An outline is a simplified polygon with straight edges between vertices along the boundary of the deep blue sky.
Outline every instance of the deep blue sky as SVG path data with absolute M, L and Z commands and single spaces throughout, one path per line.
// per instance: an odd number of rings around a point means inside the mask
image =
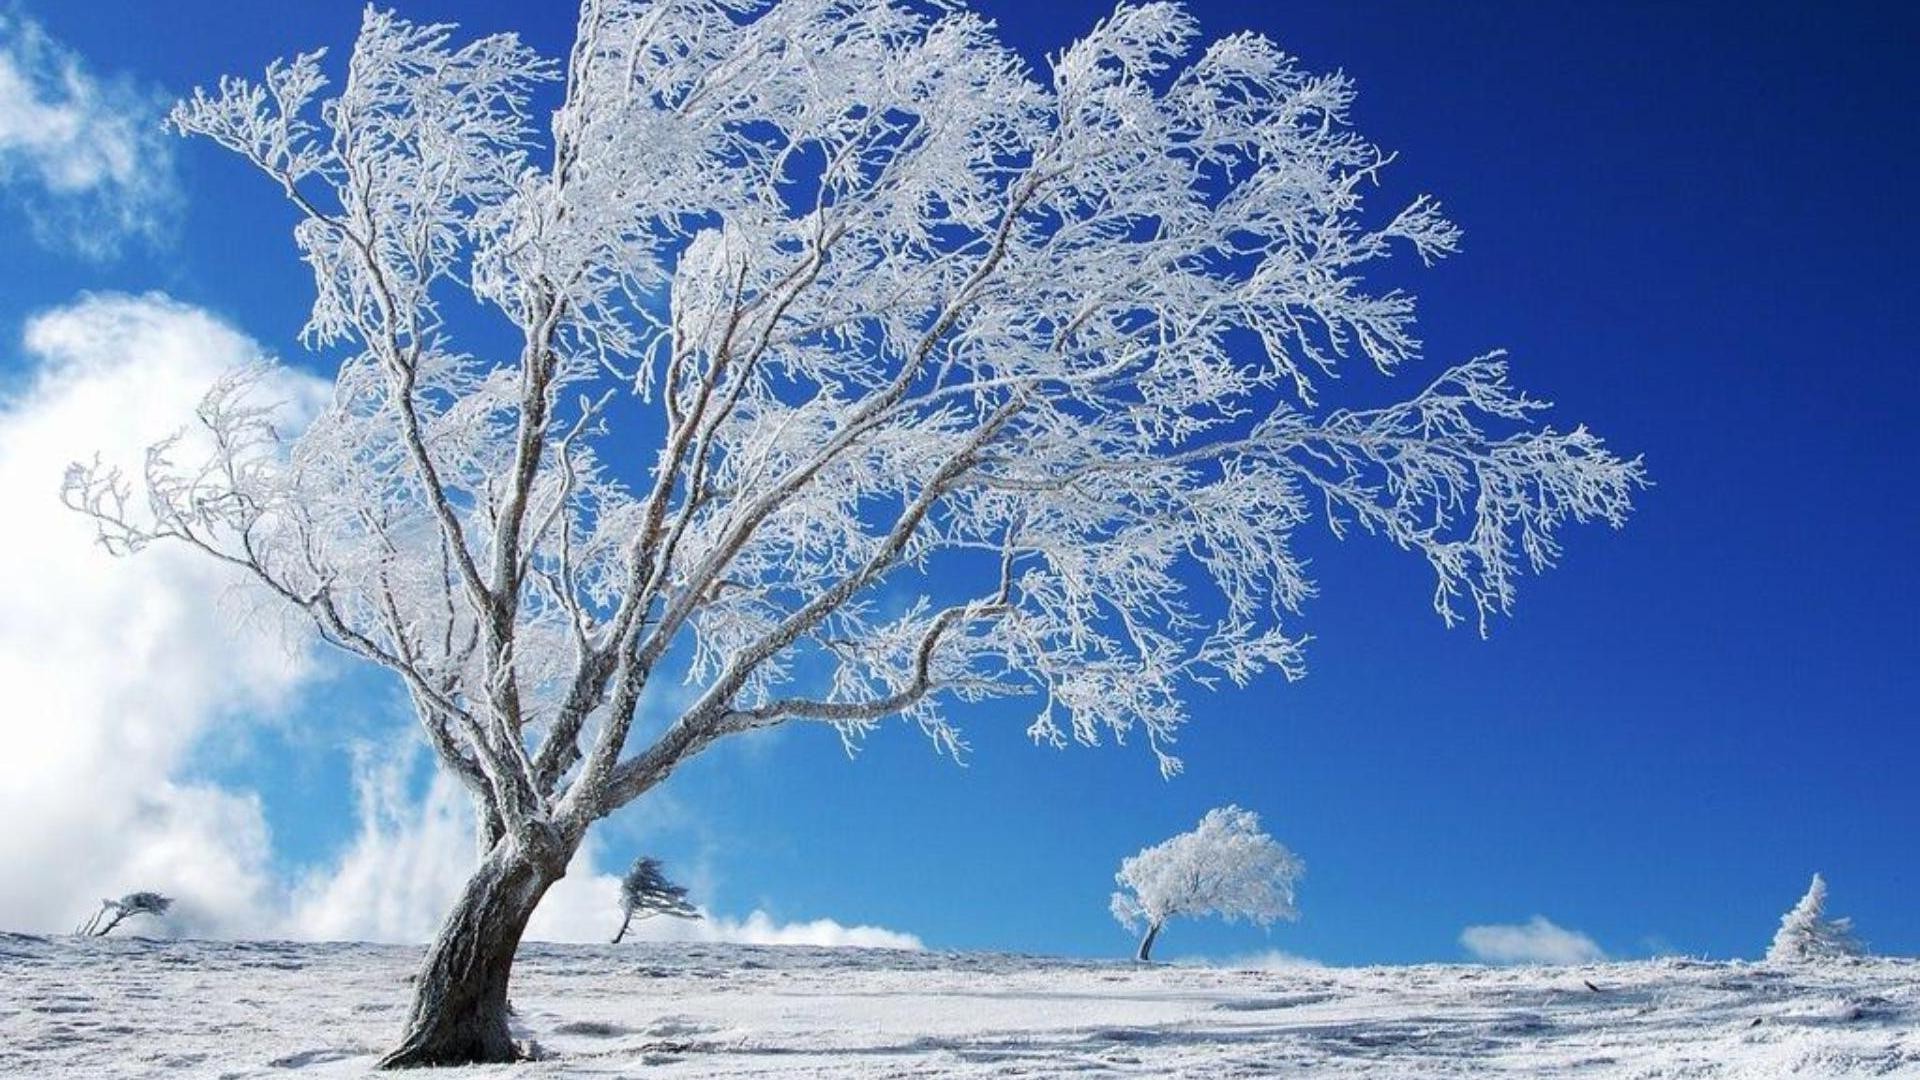
M 1431 616 L 1425 567 L 1377 544 L 1317 542 L 1310 678 L 1201 700 L 1182 744 L 1188 773 L 1163 783 L 1143 749 L 1049 752 L 1025 745 L 1018 716 L 972 718 L 970 765 L 957 769 L 906 728 L 886 731 L 850 762 L 829 733 L 797 731 L 702 758 L 670 783 L 671 816 L 642 803 L 614 825 L 673 861 L 709 866 L 716 909 L 887 924 L 942 946 L 1098 954 L 1128 945 L 1104 910 L 1117 859 L 1229 800 L 1253 808 L 1309 863 L 1301 923 L 1272 931 L 1183 924 L 1167 934 L 1168 955 L 1283 949 L 1336 963 L 1456 959 L 1462 926 L 1546 915 L 1624 956 L 1660 951 L 1755 956 L 1815 868 L 1878 950 L 1920 954 L 1919 619 L 1920 484 L 1913 477 L 1920 292 L 1915 285 L 1919 16 L 1905 6 L 1349 2 L 1193 3 L 1210 33 L 1260 29 L 1316 68 L 1342 68 L 1359 80 L 1358 129 L 1399 154 L 1384 199 L 1435 192 L 1467 231 L 1464 255 L 1417 279 L 1430 364 L 1508 347 L 1526 386 L 1646 461 L 1656 481 L 1627 532 L 1574 534 L 1563 569 L 1525 584 L 1518 613 L 1484 642 Z M 289 357 L 310 292 L 273 192 L 209 145 L 180 146 L 187 204 L 174 243 L 103 265 L 66 258 L 0 233 L 0 334 L 84 288 L 158 289 L 215 310 Z M 235 0 L 28 2 L 26 9 L 99 70 L 176 91 L 317 43 L 343 45 L 359 22 L 356 3 L 263 5 Z M 351 724 L 262 736 L 254 754 L 209 756 L 223 778 L 260 787 L 288 861 L 321 858 L 348 830 L 345 739 L 377 728 L 381 699 L 349 687 Z M 421 0 L 401 10 L 487 30 L 512 28 L 557 55 L 571 26 L 558 5 Z M 1108 10 L 1102 3 L 981 0 L 1017 45 L 1038 60 Z

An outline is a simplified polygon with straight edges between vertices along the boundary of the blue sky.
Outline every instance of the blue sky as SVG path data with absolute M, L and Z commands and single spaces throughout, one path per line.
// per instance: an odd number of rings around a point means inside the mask
M 937 946 L 1108 955 L 1129 944 L 1104 912 L 1117 860 L 1229 801 L 1252 808 L 1308 863 L 1300 923 L 1272 930 L 1183 924 L 1167 932 L 1165 953 L 1228 956 L 1275 948 L 1338 964 L 1458 959 L 1462 927 L 1545 916 L 1622 957 L 1663 951 L 1754 957 L 1816 868 L 1877 950 L 1920 954 L 1917 765 L 1920 761 L 1919 482 L 1913 477 L 1920 297 L 1909 262 L 1915 249 L 1920 16 L 1891 6 L 1192 3 L 1210 34 L 1259 29 L 1318 69 L 1342 68 L 1359 82 L 1358 130 L 1401 155 L 1385 179 L 1387 201 L 1433 191 L 1466 230 L 1465 254 L 1416 279 L 1430 365 L 1507 347 L 1526 386 L 1646 461 L 1656 481 L 1626 532 L 1576 532 L 1561 570 L 1524 584 L 1518 612 L 1483 641 L 1432 616 L 1425 567 L 1379 544 L 1317 542 L 1309 677 L 1201 699 L 1181 744 L 1187 773 L 1166 783 L 1143 748 L 1053 751 L 1028 746 L 1018 711 L 961 716 L 975 751 L 960 769 L 905 727 L 883 732 L 850 761 L 830 733 L 790 731 L 709 753 L 605 828 L 612 857 L 643 847 L 694 873 L 710 909 L 896 927 Z M 167 292 L 303 363 L 295 338 L 311 293 L 274 192 L 209 145 L 172 144 L 179 196 L 112 259 L 35 241 L 17 175 L 0 190 L 0 316 L 8 385 L 29 377 L 17 339 L 28 318 L 90 291 Z M 131 101 L 258 68 L 274 56 L 351 39 L 357 5 L 93 2 L 18 6 Z M 329 858 L 355 835 L 351 743 L 388 738 L 399 712 L 378 679 L 326 681 L 287 716 L 204 739 L 184 766 L 196 777 L 260 796 L 277 864 L 290 872 Z M 521 32 L 545 53 L 560 54 L 571 26 L 560 5 L 405 3 L 407 15 Z M 1037 61 L 1105 13 L 1100 4 L 978 2 Z

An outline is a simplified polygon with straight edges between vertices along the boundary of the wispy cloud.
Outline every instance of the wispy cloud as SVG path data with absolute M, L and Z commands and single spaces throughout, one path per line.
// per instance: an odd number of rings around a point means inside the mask
M 93 258 L 113 257 L 129 238 L 155 239 L 180 201 L 173 172 L 171 142 L 160 126 L 165 102 L 157 93 L 142 91 L 127 77 L 102 78 L 91 72 L 79 54 L 54 39 L 18 8 L 0 2 L 0 193 L 26 221 L 38 242 Z
M 1606 959 L 1606 954 L 1592 938 L 1583 933 L 1558 926 L 1544 916 L 1536 915 L 1525 923 L 1470 926 L 1461 932 L 1460 943 L 1475 959 L 1494 964 L 1528 964 L 1573 965 L 1598 962 Z

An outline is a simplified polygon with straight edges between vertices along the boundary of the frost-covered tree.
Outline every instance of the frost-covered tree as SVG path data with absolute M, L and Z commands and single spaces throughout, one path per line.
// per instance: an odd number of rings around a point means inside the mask
M 370 9 L 343 70 L 314 52 L 193 94 L 171 123 L 237 153 L 287 197 L 316 293 L 303 341 L 338 366 L 333 399 L 295 435 L 259 396 L 259 373 L 239 373 L 212 389 L 193 435 L 155 448 L 137 475 L 76 466 L 65 489 L 115 551 L 179 543 L 250 574 L 340 648 L 397 675 L 439 760 L 473 794 L 485 852 L 426 957 L 395 1066 L 509 1059 L 507 980 L 523 926 L 592 826 L 725 737 L 798 721 L 855 741 L 896 715 L 958 754 L 955 708 L 1016 694 L 1033 698 L 1031 738 L 1049 746 L 1139 736 L 1167 773 L 1190 691 L 1304 670 L 1296 615 L 1313 590 L 1299 541 L 1316 516 L 1337 535 L 1361 528 L 1428 561 L 1442 618 L 1485 621 L 1513 603 L 1517 575 L 1553 563 L 1563 525 L 1623 521 L 1642 472 L 1583 428 L 1550 428 L 1495 354 L 1427 375 L 1402 401 L 1341 408 L 1322 402 L 1337 373 L 1360 364 L 1393 373 L 1417 358 L 1413 298 L 1362 276 L 1396 248 L 1430 262 L 1453 252 L 1460 235 L 1428 197 L 1379 215 L 1362 204 L 1389 156 L 1348 129 L 1349 80 L 1305 71 L 1265 38 L 1238 34 L 1207 44 L 1177 4 L 1125 4 L 1036 71 L 974 13 L 920 0 L 585 0 L 569 56 L 552 64 L 510 34 L 469 38 Z
M 128 894 L 117 900 L 103 899 L 98 910 L 74 932 L 81 936 L 107 936 L 124 920 L 132 916 L 145 915 L 160 917 L 168 911 L 172 904 L 172 899 L 155 892 L 141 891 Z
M 1230 922 L 1246 919 L 1262 926 L 1296 918 L 1295 884 L 1304 872 L 1304 864 L 1288 849 L 1261 830 L 1258 814 L 1231 805 L 1209 811 L 1193 831 L 1181 834 L 1125 859 L 1115 878 L 1120 889 L 1111 896 L 1111 912 L 1124 927 L 1143 932 L 1135 958 L 1142 962 L 1150 961 L 1152 949 L 1165 923 L 1171 918 L 1218 916 Z
M 1863 955 L 1864 949 L 1853 933 L 1851 918 L 1826 918 L 1827 886 L 1822 876 L 1815 872 L 1808 890 L 1798 903 L 1784 915 L 1767 953 L 1767 962 L 1782 964 L 1817 962 L 1834 958 Z
M 699 911 L 686 899 L 688 889 L 667 879 L 660 861 L 652 857 L 641 857 L 635 861 L 621 880 L 622 924 L 611 942 L 617 944 L 622 941 L 632 921 L 660 915 L 689 919 L 701 919 Z

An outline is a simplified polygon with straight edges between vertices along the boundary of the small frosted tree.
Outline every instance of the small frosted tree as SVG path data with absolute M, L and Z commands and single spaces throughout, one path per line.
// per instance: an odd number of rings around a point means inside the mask
M 689 919 L 700 919 L 701 915 L 686 898 L 688 889 L 668 880 L 658 859 L 651 857 L 641 857 L 634 862 L 621 880 L 621 899 L 623 920 L 611 943 L 620 944 L 634 919 L 645 919 L 660 915 Z
M 1246 919 L 1262 926 L 1296 918 L 1295 886 L 1305 866 L 1292 852 L 1261 830 L 1257 813 L 1231 805 L 1209 811 L 1195 829 L 1148 848 L 1125 860 L 1115 878 L 1120 888 L 1111 898 L 1111 912 L 1123 926 L 1143 932 L 1135 958 L 1145 963 L 1165 923 L 1171 918 L 1218 916 L 1230 922 Z
M 1784 915 L 1767 954 L 1767 962 L 1781 964 L 1799 964 L 1862 955 L 1865 949 L 1854 935 L 1850 918 L 1826 918 L 1827 886 L 1822 876 L 1815 872 L 1807 891 L 1797 904 Z
M 102 900 L 100 909 L 75 932 L 82 936 L 105 936 L 111 933 L 121 922 L 130 917 L 142 915 L 157 917 L 163 916 L 173 904 L 172 899 L 155 892 L 141 891 L 128 894 L 117 900 L 109 899 Z
M 951 754 L 965 750 L 953 711 L 1014 694 L 1032 699 L 1031 738 L 1046 746 L 1137 738 L 1170 774 L 1189 693 L 1305 669 L 1299 613 L 1314 589 L 1300 542 L 1308 523 L 1374 534 L 1428 562 L 1441 618 L 1481 624 L 1510 609 L 1520 575 L 1555 562 L 1560 531 L 1575 522 L 1623 523 L 1643 474 L 1584 428 L 1551 428 L 1497 353 L 1424 375 L 1406 396 L 1338 407 L 1320 396 L 1353 369 L 1399 372 L 1420 356 L 1411 296 L 1369 283 L 1371 268 L 1397 250 L 1429 262 L 1452 254 L 1461 234 L 1424 195 L 1380 214 L 1365 203 L 1389 156 L 1348 127 L 1349 80 L 1306 71 L 1270 41 L 1241 33 L 1206 44 L 1175 3 L 1126 4 L 1036 68 L 962 5 L 907 0 L 584 0 L 568 57 L 551 63 L 510 33 L 468 39 L 370 7 L 343 66 L 313 52 L 193 94 L 171 123 L 236 153 L 287 198 L 316 293 L 303 339 L 336 369 L 334 394 L 293 438 L 258 395 L 258 372 L 226 378 L 205 400 L 195 437 L 156 446 L 136 475 L 78 465 L 65 489 L 115 552 L 176 543 L 249 574 L 334 646 L 396 675 L 438 760 L 472 795 L 484 853 L 425 958 L 393 1066 L 512 1060 L 507 984 L 524 926 L 596 822 L 634 802 L 719 740 L 787 723 L 821 725 L 851 744 L 899 716 Z M 550 116 L 533 105 L 557 81 Z

